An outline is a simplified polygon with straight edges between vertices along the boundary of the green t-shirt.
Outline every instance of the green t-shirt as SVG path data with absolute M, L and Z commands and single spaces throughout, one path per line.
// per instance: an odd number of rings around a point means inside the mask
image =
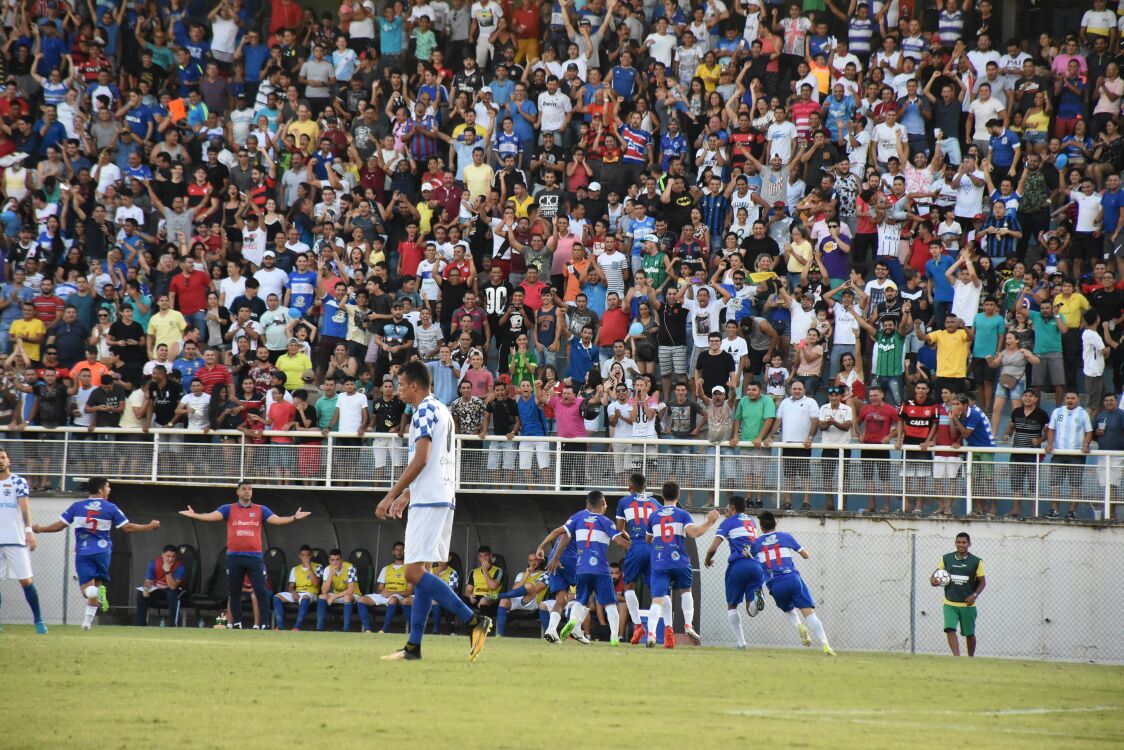
M 329 429 L 337 407 L 338 394 L 331 397 L 323 396 L 315 402 L 315 408 L 317 420 L 317 425 L 319 429 Z
M 1015 304 L 1024 284 L 1022 278 L 1016 278 L 1012 277 L 1003 283 L 1002 290 L 1005 299 L 1004 310 L 1013 311 Z
M 751 441 L 757 439 L 767 419 L 773 419 L 776 415 L 776 407 L 772 398 L 762 394 L 755 402 L 747 396 L 742 396 L 731 419 L 740 421 L 739 441 Z
M 896 331 L 888 335 L 880 331 L 876 335 L 874 349 L 876 356 L 874 367 L 874 375 L 881 377 L 897 377 L 903 375 L 903 349 L 904 337 Z
M 667 278 L 667 272 L 665 266 L 666 254 L 661 251 L 654 255 L 643 254 L 642 259 L 642 267 L 646 275 L 648 280 L 653 287 L 658 288 L 662 285 Z
M 1006 331 L 1006 323 L 1004 317 L 999 314 L 989 317 L 982 312 L 975 315 L 974 322 L 974 338 L 972 352 L 972 356 L 976 358 L 984 358 L 994 355 L 998 349 L 1000 338 Z
M 985 576 L 983 563 L 981 559 L 969 553 L 961 560 L 954 551 L 943 556 L 940 568 L 948 571 L 951 577 L 951 581 L 945 589 L 945 602 L 955 606 L 971 606 L 966 604 L 967 597 L 975 592 L 978 584 L 978 579 Z
M 1055 314 L 1048 322 L 1039 311 L 1030 311 L 1029 316 L 1032 323 L 1035 336 L 1033 353 L 1037 355 L 1062 353 L 1062 338 L 1058 326 L 1057 318 Z

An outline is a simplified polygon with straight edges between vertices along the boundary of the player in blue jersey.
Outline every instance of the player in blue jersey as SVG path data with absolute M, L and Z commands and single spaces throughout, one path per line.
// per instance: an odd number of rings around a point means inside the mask
M 735 495 L 730 498 L 726 511 L 726 517 L 719 526 L 705 558 L 706 567 L 712 567 L 715 554 L 723 541 L 728 541 L 730 549 L 725 579 L 726 596 L 728 607 L 728 616 L 738 649 L 745 649 L 747 646 L 737 606 L 744 601 L 750 617 L 755 616 L 763 606 L 760 590 L 764 583 L 765 575 L 763 567 L 752 554 L 751 545 L 758 535 L 757 525 L 753 517 L 745 513 L 746 501 L 743 496 Z
M 616 607 L 616 597 L 607 557 L 610 543 L 614 541 L 627 550 L 630 546 L 627 536 L 604 515 L 607 505 L 604 495 L 596 489 L 587 494 L 586 509 L 574 514 L 564 525 L 563 541 L 574 540 L 577 546 L 576 593 L 569 620 L 559 634 L 563 640 L 583 623 L 590 610 L 591 597 L 595 594 L 598 601 L 604 608 L 610 632 L 610 645 L 619 645 L 619 614 Z M 551 572 L 559 568 L 563 551 L 559 544 L 546 567 Z
M 622 578 L 628 587 L 624 595 L 630 618 L 635 626 L 630 643 L 637 644 L 647 635 L 642 623 L 639 600 L 635 591 L 637 582 L 643 580 L 646 589 L 651 590 L 651 548 L 646 539 L 648 519 L 663 506 L 646 492 L 646 477 L 641 473 L 633 473 L 630 478 L 629 491 L 619 502 L 616 513 L 617 529 L 628 533 L 631 545 L 622 564 Z
M 25 478 L 10 472 L 10 458 L 6 450 L 0 448 L 0 580 L 11 578 L 19 581 L 27 603 L 31 609 L 37 634 L 47 634 L 48 630 L 42 619 L 38 594 L 34 583 L 30 553 L 35 551 L 37 544 L 31 520 L 29 500 L 30 488 Z
M 112 553 L 111 529 L 117 528 L 126 533 L 146 532 L 158 529 L 161 523 L 155 519 L 146 524 L 133 524 L 116 505 L 108 500 L 111 490 L 110 481 L 104 477 L 92 477 L 88 483 L 89 498 L 72 503 L 60 516 L 60 520 L 45 526 L 33 526 L 34 533 L 54 533 L 72 526 L 75 530 L 75 564 L 79 585 L 87 602 L 82 624 L 82 630 L 90 630 L 100 604 L 103 611 L 108 610 L 105 584 L 110 580 L 109 569 Z
M 569 597 L 570 587 L 576 585 L 577 551 L 577 543 L 573 538 L 561 539 L 567 533 L 564 524 L 551 531 L 538 547 L 535 554 L 544 560 L 552 560 L 558 557 L 560 564 L 555 571 L 549 571 L 549 597 L 553 598 L 553 603 L 546 601 L 549 614 L 548 624 L 542 636 L 548 643 L 558 643 L 560 639 L 558 628 Z M 589 643 L 581 629 L 574 629 L 569 636 L 582 643 Z M 548 556 L 545 551 L 552 543 L 551 551 Z
M 693 627 L 694 605 L 692 590 L 693 576 L 690 559 L 686 546 L 686 539 L 700 536 L 712 527 L 721 517 L 717 510 L 712 510 L 703 525 L 696 524 L 691 514 L 678 506 L 680 487 L 676 482 L 666 482 L 661 490 L 665 505 L 649 517 L 646 539 L 651 546 L 652 587 L 647 629 L 647 648 L 654 648 L 656 640 L 656 629 L 666 607 L 664 648 L 675 648 L 674 633 L 672 626 L 672 602 L 670 594 L 672 590 L 679 592 L 685 623 L 685 632 L 696 646 L 702 639 Z
M 765 511 L 759 515 L 761 534 L 751 543 L 751 553 L 764 566 L 770 595 L 792 625 L 798 628 L 803 646 L 810 646 L 809 630 L 821 644 L 823 653 L 830 656 L 836 656 L 828 642 L 822 624 L 815 613 L 815 603 L 793 561 L 793 552 L 807 560 L 809 554 L 789 533 L 776 531 L 776 518 L 771 512 Z M 800 623 L 800 613 L 806 622 Z

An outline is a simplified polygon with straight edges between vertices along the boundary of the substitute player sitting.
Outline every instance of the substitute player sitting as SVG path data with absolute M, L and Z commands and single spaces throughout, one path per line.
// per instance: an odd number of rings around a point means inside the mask
M 646 477 L 641 473 L 632 473 L 629 483 L 629 492 L 619 501 L 615 519 L 618 530 L 627 532 L 631 543 L 622 565 L 622 576 L 627 587 L 624 596 L 630 618 L 634 625 L 631 643 L 638 644 L 645 636 L 647 631 L 643 627 L 639 601 L 635 590 L 638 582 L 643 581 L 646 589 L 651 590 L 651 546 L 646 542 L 647 526 L 650 516 L 662 507 L 646 490 Z
M 564 639 L 587 618 L 590 612 L 591 596 L 596 593 L 598 601 L 609 603 L 615 602 L 615 592 L 607 558 L 609 544 L 614 541 L 627 550 L 630 544 L 626 535 L 615 527 L 614 523 L 605 516 L 606 502 L 604 495 L 597 489 L 587 494 L 586 509 L 574 514 L 566 523 L 564 536 L 574 540 L 577 544 L 577 591 L 571 610 L 570 618 L 560 631 L 560 637 Z M 605 611 L 610 631 L 610 643 L 613 647 L 619 644 L 619 616 L 615 606 L 608 606 Z M 548 570 L 556 570 L 560 564 L 562 554 L 560 545 L 548 564 Z
M 298 632 L 308 611 L 318 600 L 321 588 L 323 568 L 312 561 L 312 548 L 307 545 L 302 545 L 299 551 L 300 564 L 292 568 L 289 574 L 287 590 L 275 595 L 274 612 L 276 629 L 284 630 L 284 603 L 295 603 L 299 606 L 293 630 Z
M 510 611 L 529 611 L 538 613 L 543 631 L 549 626 L 549 609 L 544 602 L 548 586 L 548 576 L 538 555 L 532 552 L 528 555 L 527 568 L 516 576 L 515 586 L 512 590 L 500 593 L 496 627 L 497 636 L 503 637 L 506 633 L 506 622 Z
M 404 611 L 408 630 L 412 614 L 412 589 L 406 579 L 406 570 L 403 562 L 404 552 L 404 542 L 396 542 L 392 548 L 393 562 L 383 567 L 377 578 L 375 592 L 357 598 L 360 617 L 364 632 L 371 632 L 369 606 L 386 606 L 386 611 L 382 632 L 386 633 L 390 632 L 390 625 L 399 610 Z
M 317 631 L 325 631 L 328 608 L 337 603 L 341 604 L 343 609 L 343 620 L 342 631 L 347 632 L 350 626 L 352 610 L 356 600 L 361 594 L 358 583 L 357 571 L 351 563 L 343 560 L 340 549 L 332 549 L 329 553 L 329 565 L 324 574 L 320 595 L 317 604 Z
M 473 570 L 465 588 L 465 595 L 471 605 L 481 611 L 491 611 L 496 610 L 502 588 L 503 570 L 495 564 L 490 547 L 483 545 L 478 548 L 478 556 L 479 566 Z
M 177 548 L 170 544 L 164 547 L 160 556 L 149 562 L 142 586 L 137 588 L 135 622 L 136 626 L 146 626 L 149 605 L 154 602 L 165 606 L 173 626 L 178 623 L 181 598 L 185 592 L 182 585 L 186 577 L 186 568 L 178 558 Z
M 723 541 L 729 542 L 730 550 L 725 578 L 726 599 L 728 606 L 728 616 L 738 649 L 745 649 L 747 645 L 738 609 L 743 601 L 750 616 L 754 616 L 764 607 L 760 591 L 764 583 L 765 574 L 762 565 L 752 556 L 751 545 L 758 535 L 757 525 L 752 516 L 746 514 L 746 499 L 741 496 L 735 495 L 730 498 L 726 511 L 726 517 L 719 526 L 705 558 L 706 567 L 712 567 L 715 554 Z

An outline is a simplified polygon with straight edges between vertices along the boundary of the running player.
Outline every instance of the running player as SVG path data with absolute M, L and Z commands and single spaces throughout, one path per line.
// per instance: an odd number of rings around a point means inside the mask
M 18 580 L 23 589 L 25 598 L 32 611 L 37 634 L 45 634 L 49 631 L 42 620 L 37 590 L 34 585 L 30 554 L 37 546 L 29 508 L 29 485 L 25 478 L 10 472 L 10 458 L 6 450 L 0 449 L 0 579 L 11 578 Z
M 823 653 L 830 656 L 836 656 L 827 640 L 822 624 L 815 613 L 815 603 L 802 578 L 793 563 L 793 551 L 805 559 L 809 557 L 808 553 L 789 533 L 776 531 L 776 517 L 769 511 L 764 511 L 758 518 L 763 536 L 759 536 L 751 543 L 751 552 L 764 567 L 767 574 L 769 592 L 790 623 L 798 628 L 803 646 L 810 646 L 809 630 L 821 644 Z M 800 614 L 804 615 L 805 623 L 800 622 Z
M 677 505 L 680 493 L 679 485 L 673 482 L 666 482 L 661 490 L 665 505 L 650 516 L 645 538 L 651 546 L 652 587 L 647 630 L 647 648 L 654 648 L 656 641 L 656 629 L 666 607 L 667 614 L 664 635 L 664 648 L 675 648 L 674 631 L 671 625 L 672 602 L 670 594 L 673 589 L 679 593 L 684 616 L 685 632 L 695 645 L 701 644 L 701 638 L 693 626 L 694 606 L 692 589 L 693 575 L 686 544 L 686 537 L 696 538 L 711 528 L 721 516 L 717 510 L 712 510 L 702 525 L 695 524 L 691 514 Z
M 424 363 L 415 360 L 404 365 L 399 372 L 399 396 L 413 408 L 409 437 L 408 462 L 399 479 L 375 509 L 379 520 L 400 519 L 408 505 L 410 509 L 406 523 L 405 550 L 406 579 L 414 588 L 414 602 L 412 607 L 408 640 L 403 649 L 381 657 L 385 660 L 416 660 L 421 658 L 421 645 L 426 621 L 433 601 L 471 627 L 469 661 L 475 661 L 493 624 L 490 617 L 475 614 L 443 580 L 429 571 L 431 563 L 448 561 L 455 508 L 455 487 L 454 424 L 448 408 L 433 395 L 431 375 Z
M 105 584 L 110 580 L 109 569 L 112 552 L 111 530 L 115 527 L 126 533 L 145 532 L 158 529 L 161 523 L 155 519 L 144 525 L 131 523 L 120 509 L 108 499 L 111 489 L 109 480 L 104 477 L 93 477 L 88 482 L 89 499 L 74 502 L 61 514 L 59 520 L 46 526 L 33 526 L 33 533 L 54 533 L 73 526 L 75 530 L 75 564 L 79 584 L 87 603 L 82 625 L 82 630 L 90 630 L 100 604 L 103 611 L 109 610 Z
M 645 491 L 646 479 L 642 473 L 633 473 L 630 478 L 629 493 L 620 499 L 616 513 L 617 529 L 628 533 L 631 545 L 622 563 L 622 576 L 627 587 L 624 596 L 630 618 L 634 625 L 631 643 L 638 644 L 647 633 L 642 623 L 639 600 L 636 594 L 636 583 L 643 579 L 646 590 L 651 591 L 651 548 L 646 539 L 649 517 L 663 506 Z
M 573 539 L 577 544 L 577 589 L 569 620 L 559 634 L 564 639 L 584 621 L 590 610 L 591 595 L 596 594 L 597 601 L 603 605 L 610 632 L 610 643 L 613 647 L 619 644 L 619 614 L 615 606 L 616 596 L 607 558 L 609 544 L 614 541 L 627 550 L 630 546 L 627 535 L 614 527 L 613 523 L 604 515 L 607 505 L 604 495 L 597 489 L 587 494 L 586 510 L 575 513 L 564 525 L 566 541 Z M 558 568 L 562 554 L 561 546 L 557 546 L 555 552 L 547 566 L 549 572 Z
M 753 618 L 764 606 L 760 589 L 764 583 L 764 570 L 759 562 L 754 558 L 750 548 L 752 543 L 758 536 L 757 526 L 752 516 L 745 513 L 746 501 L 742 496 L 735 495 L 730 498 L 726 511 L 726 517 L 719 526 L 705 558 L 705 564 L 709 569 L 713 564 L 714 556 L 723 541 L 728 541 L 730 549 L 725 579 L 725 585 L 728 608 L 728 616 L 738 649 L 746 649 L 747 645 L 737 605 L 744 601 L 748 614 Z
M 549 594 L 553 599 L 553 604 L 546 602 L 549 613 L 547 626 L 542 636 L 548 643 L 557 643 L 561 640 L 557 629 L 568 600 L 570 588 L 576 584 L 577 552 L 577 544 L 573 537 L 563 540 L 566 531 L 564 525 L 551 531 L 538 547 L 535 554 L 542 560 L 551 560 L 558 556 L 560 564 L 555 570 L 549 573 Z M 571 637 L 583 644 L 589 642 L 581 629 L 577 628 L 570 633 Z M 551 552 L 548 557 L 544 550 L 553 543 Z

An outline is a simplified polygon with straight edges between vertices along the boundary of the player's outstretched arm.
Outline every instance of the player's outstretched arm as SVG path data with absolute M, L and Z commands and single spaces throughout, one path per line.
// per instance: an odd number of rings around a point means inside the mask
M 275 514 L 269 517 L 267 521 L 268 524 L 277 525 L 287 525 L 303 519 L 309 516 L 311 512 L 303 511 L 298 507 L 297 511 L 290 516 L 282 516 Z
M 546 566 L 547 571 L 554 574 L 560 566 L 560 559 L 564 550 L 569 543 L 570 537 L 563 527 L 555 531 L 562 531 L 560 535 L 562 538 L 556 547 L 554 553 Z
M 708 568 L 713 566 L 714 556 L 722 543 L 723 539 L 717 535 L 713 540 L 706 554 L 704 564 Z
M 156 530 L 160 528 L 160 521 L 153 519 L 147 524 L 138 524 L 130 522 L 119 527 L 122 532 L 127 533 L 141 533 Z
M 684 533 L 689 537 L 696 538 L 700 536 L 710 529 L 722 517 L 718 510 L 711 510 L 707 517 L 706 521 L 702 525 L 690 524 L 684 529 Z
M 186 510 L 181 510 L 179 514 L 197 521 L 211 522 L 224 520 L 222 513 L 216 510 L 209 513 L 198 513 L 189 505 Z
M 545 559 L 546 555 L 545 550 L 554 540 L 566 533 L 564 526 L 560 526 L 550 532 L 539 545 L 536 550 L 536 554 L 539 559 Z
M 65 521 L 59 520 L 47 525 L 34 524 L 32 527 L 33 533 L 37 534 L 44 533 L 53 533 L 61 531 L 67 528 L 68 525 Z

